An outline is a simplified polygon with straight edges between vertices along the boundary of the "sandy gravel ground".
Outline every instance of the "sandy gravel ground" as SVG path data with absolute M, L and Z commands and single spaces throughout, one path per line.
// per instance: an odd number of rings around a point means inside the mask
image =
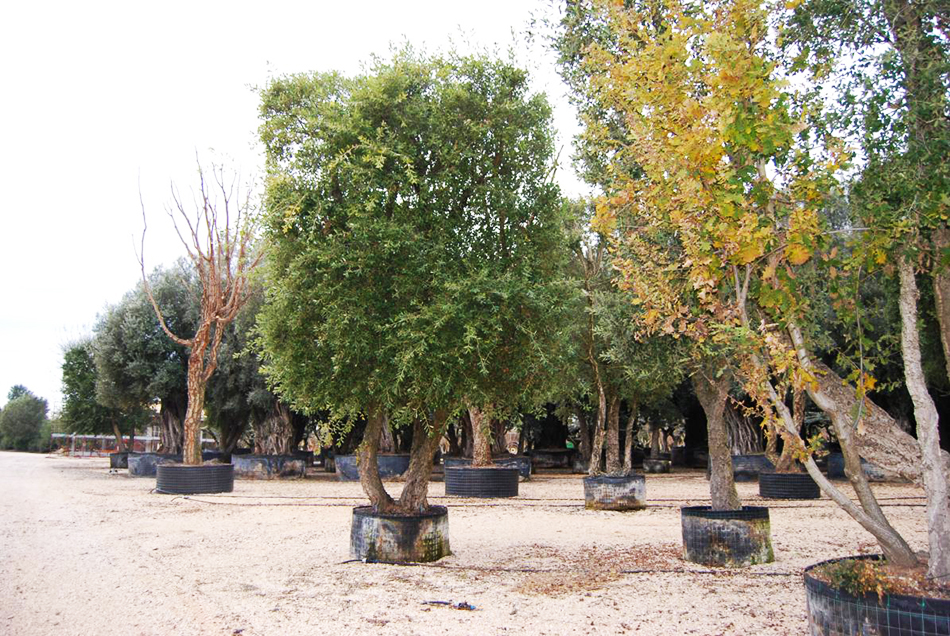
M 807 627 L 801 573 L 805 566 L 827 558 L 876 550 L 871 538 L 826 498 L 811 502 L 769 502 L 776 562 L 735 571 L 704 568 L 681 560 L 680 506 L 708 503 L 708 484 L 699 470 L 647 478 L 648 510 L 632 513 L 585 511 L 580 475 L 541 475 L 520 485 L 520 497 L 504 501 L 445 498 L 442 482 L 431 484 L 432 502 L 449 504 L 452 556 L 428 567 L 347 563 L 351 508 L 365 502 L 358 483 L 341 483 L 324 474 L 298 481 L 270 482 L 237 481 L 233 494 L 185 498 L 151 493 L 155 480 L 108 473 L 108 461 L 0 452 L 0 634 L 19 636 L 49 634 L 184 635 L 383 634 L 805 634 Z M 922 490 L 906 485 L 876 485 L 891 520 L 917 550 L 926 546 Z M 761 504 L 755 483 L 738 485 L 746 504 Z M 470 612 L 424 601 L 467 602 L 477 608 Z

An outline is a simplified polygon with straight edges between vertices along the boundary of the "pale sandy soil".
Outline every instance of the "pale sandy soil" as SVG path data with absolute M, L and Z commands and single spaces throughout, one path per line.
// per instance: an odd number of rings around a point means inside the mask
M 444 499 L 442 483 L 431 484 L 432 502 L 449 504 L 452 556 L 429 567 L 347 563 L 351 507 L 365 502 L 358 484 L 338 482 L 324 474 L 301 481 L 267 482 L 237 481 L 233 494 L 185 498 L 151 493 L 155 480 L 108 474 L 107 461 L 0 452 L 0 635 L 78 634 L 294 635 L 299 634 L 804 634 L 807 629 L 801 571 L 807 565 L 831 557 L 875 551 L 871 538 L 826 498 L 812 502 L 769 502 L 776 562 L 735 571 L 707 569 L 681 560 L 680 505 L 708 503 L 708 485 L 700 471 L 647 477 L 648 510 L 634 513 L 596 512 L 583 509 L 581 476 L 540 475 L 520 485 L 520 497 L 504 501 Z M 875 485 L 893 522 L 917 550 L 926 546 L 922 491 L 909 485 Z M 755 483 L 738 485 L 746 504 L 761 504 Z M 478 609 L 465 611 L 424 601 L 467 602 Z

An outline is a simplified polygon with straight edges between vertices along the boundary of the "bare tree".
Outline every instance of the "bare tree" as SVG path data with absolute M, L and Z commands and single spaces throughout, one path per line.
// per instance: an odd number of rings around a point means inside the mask
M 152 292 L 145 272 L 144 243 L 147 226 L 144 203 L 142 203 L 143 229 L 139 258 L 144 286 L 163 330 L 174 341 L 188 348 L 188 401 L 184 425 L 183 463 L 196 465 L 201 463 L 200 435 L 206 384 L 216 368 L 218 352 L 225 329 L 248 299 L 248 277 L 261 260 L 262 252 L 252 250 L 257 220 L 251 198 L 251 189 L 243 188 L 238 176 L 226 180 L 224 167 L 211 165 L 212 183 L 206 182 L 206 172 L 198 160 L 199 190 L 192 206 L 186 206 L 177 189 L 172 185 L 173 202 L 166 211 L 197 273 L 201 289 L 199 324 L 194 335 L 188 338 L 176 334 L 169 328 Z

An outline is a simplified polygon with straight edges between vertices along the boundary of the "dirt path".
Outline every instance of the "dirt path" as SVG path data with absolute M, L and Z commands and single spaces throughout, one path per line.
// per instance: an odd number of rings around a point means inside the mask
M 811 502 L 769 502 L 776 562 L 739 571 L 711 570 L 681 561 L 679 506 L 708 502 L 708 485 L 700 472 L 646 478 L 650 508 L 637 514 L 584 511 L 580 476 L 543 475 L 521 485 L 519 498 L 502 501 L 443 499 L 443 484 L 432 483 L 433 501 L 450 505 L 450 539 L 454 554 L 432 566 L 410 567 L 347 563 L 351 507 L 364 502 L 358 483 L 340 483 L 327 476 L 292 482 L 238 482 L 231 494 L 185 498 L 150 493 L 155 480 L 108 474 L 107 461 L 0 452 L 0 634 L 24 636 L 47 634 L 212 634 L 244 636 L 317 633 L 340 634 L 805 634 L 806 627 L 801 569 L 817 560 L 875 550 L 872 539 L 827 499 Z M 917 550 L 926 546 L 922 491 L 911 486 L 876 485 L 890 517 Z M 739 484 L 745 503 L 761 505 L 755 484 Z M 478 609 L 469 612 L 423 601 L 466 601 Z

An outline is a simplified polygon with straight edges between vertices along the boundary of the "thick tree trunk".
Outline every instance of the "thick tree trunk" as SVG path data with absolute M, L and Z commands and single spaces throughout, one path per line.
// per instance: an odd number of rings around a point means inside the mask
M 801 472 L 799 464 L 796 460 L 796 453 L 804 447 L 800 437 L 804 425 L 805 407 L 805 394 L 803 390 L 793 390 L 793 408 L 792 417 L 795 428 L 800 433 L 794 439 L 786 435 L 781 456 L 773 458 L 770 454 L 769 459 L 773 461 L 777 473 Z M 781 430 L 774 422 L 770 422 L 770 447 L 773 439 L 777 442 Z
M 181 452 L 183 440 L 183 429 L 182 425 L 183 407 L 187 400 L 187 395 L 183 401 L 179 396 L 170 396 L 162 400 L 160 411 L 159 444 L 161 452 L 174 454 Z
M 710 364 L 693 375 L 693 387 L 706 415 L 709 450 L 709 458 L 711 466 L 710 489 L 713 510 L 738 510 L 742 505 L 735 487 L 731 454 L 729 449 L 727 432 L 724 415 L 731 379 L 728 373 L 722 373 L 717 379 Z
M 205 353 L 210 340 L 211 332 L 211 323 L 203 322 L 192 341 L 189 353 L 187 380 L 188 401 L 184 425 L 184 437 L 183 462 L 188 465 L 198 465 L 202 463 L 201 454 L 201 427 L 204 405 L 207 377 L 206 372 Z
M 395 505 L 391 497 L 386 491 L 378 472 L 377 458 L 384 416 L 380 408 L 372 408 L 366 415 L 367 421 L 362 442 L 357 450 L 359 472 L 361 485 L 375 511 L 379 513 L 387 513 L 395 510 Z
M 443 411 L 436 411 L 429 431 L 424 422 L 420 420 L 414 422 L 410 463 L 406 476 L 406 480 L 398 504 L 399 509 L 404 512 L 423 512 L 428 508 L 427 491 L 436 452 L 443 434 L 447 418 L 447 413 Z
M 295 433 L 293 423 L 293 415 L 288 406 L 275 399 L 270 412 L 265 418 L 254 425 L 255 445 L 255 453 L 263 455 L 287 455 L 291 453 L 294 446 Z
M 611 475 L 615 475 L 620 474 L 621 470 L 620 441 L 619 435 L 620 429 L 619 423 L 621 399 L 615 395 L 611 399 L 608 411 L 606 437 L 606 472 Z
M 650 458 L 658 458 L 660 453 L 660 435 L 661 433 L 659 425 L 651 421 L 649 426 L 650 434 Z
M 380 446 L 379 451 L 383 453 L 392 453 L 396 452 L 396 443 L 390 423 L 388 415 L 384 416 L 384 420 L 382 428 Z
M 623 473 L 628 475 L 633 473 L 632 454 L 635 436 L 635 430 L 638 413 L 638 402 L 632 399 L 630 407 L 630 414 L 627 425 L 625 437 L 623 460 Z
M 930 551 L 927 576 L 939 580 L 945 580 L 950 573 L 950 491 L 942 470 L 939 442 L 939 420 L 935 405 L 927 389 L 921 358 L 917 316 L 917 306 L 918 292 L 913 265 L 906 257 L 902 257 L 899 264 L 900 288 L 901 341 L 906 384 L 914 405 L 914 413 L 917 424 L 918 442 L 921 449 L 922 463 L 921 470 L 927 501 L 928 540 Z
M 492 456 L 492 448 L 490 430 L 490 422 L 481 409 L 477 407 L 469 406 L 468 410 L 470 419 L 472 424 L 473 444 L 473 457 L 472 466 L 476 467 L 493 465 Z

